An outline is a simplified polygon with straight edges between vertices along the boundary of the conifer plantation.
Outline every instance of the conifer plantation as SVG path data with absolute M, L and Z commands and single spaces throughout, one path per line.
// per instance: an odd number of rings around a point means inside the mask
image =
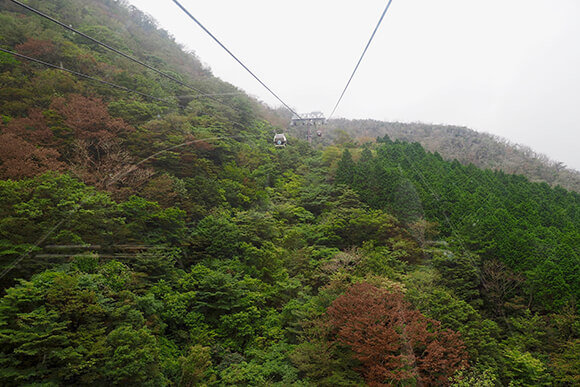
M 288 129 L 289 113 L 272 109 L 215 76 L 148 16 L 122 0 L 29 0 L 24 3 L 181 81 L 177 83 L 9 1 L 0 2 L 0 119 L 0 386 L 21 386 L 571 386 L 580 384 L 580 193 L 561 187 L 562 174 L 546 178 L 555 165 L 520 165 L 516 175 L 510 160 L 481 157 L 476 165 L 448 150 L 386 135 L 382 123 L 365 122 L 365 133 L 354 129 L 360 123 L 337 120 L 330 122 L 327 136 L 308 143 L 301 128 Z M 278 148 L 272 142 L 275 132 L 287 135 L 289 146 Z

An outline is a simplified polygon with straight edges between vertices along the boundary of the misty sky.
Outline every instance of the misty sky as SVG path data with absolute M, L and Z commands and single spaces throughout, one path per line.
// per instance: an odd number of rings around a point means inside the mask
M 392 5 L 335 116 L 356 119 L 372 118 L 377 120 L 461 125 L 504 137 L 513 142 L 522 144 L 580 171 L 580 150 L 576 149 L 580 136 L 580 0 L 393 0 Z M 300 113 L 319 111 L 330 114 L 388 0 L 291 0 L 213 0 L 209 1 L 181 0 L 179 1 L 288 104 Z M 273 106 L 281 105 L 170 0 L 128 0 L 136 7 L 151 15 L 182 44 L 193 51 L 218 76 Z

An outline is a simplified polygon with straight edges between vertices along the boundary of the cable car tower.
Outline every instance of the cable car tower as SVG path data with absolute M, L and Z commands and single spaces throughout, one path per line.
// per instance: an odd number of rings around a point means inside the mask
M 290 126 L 308 126 L 308 132 L 307 137 L 310 144 L 312 140 L 312 135 L 311 130 L 314 125 L 317 137 L 322 137 L 322 130 L 318 129 L 318 125 L 319 126 L 326 124 L 326 118 L 322 112 L 312 112 L 310 113 L 303 114 L 300 116 L 294 115 L 291 120 Z

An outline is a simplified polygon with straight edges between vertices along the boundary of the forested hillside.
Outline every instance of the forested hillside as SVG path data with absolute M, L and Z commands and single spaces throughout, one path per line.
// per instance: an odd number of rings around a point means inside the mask
M 515 175 L 450 161 L 418 144 L 382 135 L 358 146 L 336 123 L 327 127 L 320 147 L 291 136 L 288 147 L 273 147 L 273 133 L 283 131 L 284 117 L 215 77 L 148 17 L 121 0 L 29 0 L 24 3 L 175 78 L 179 82 L 146 68 L 9 1 L 0 2 L 0 48 L 16 54 L 0 51 L 0 385 L 5 386 L 361 386 L 404 385 L 504 386 L 580 385 L 580 322 L 576 305 L 580 295 L 580 194 Z
M 419 123 L 384 122 L 372 120 L 357 120 L 335 119 L 330 121 L 326 129 L 329 134 L 329 141 L 344 139 L 344 133 L 353 138 L 363 142 L 387 135 L 392 139 L 410 142 L 418 142 L 427 150 L 440 153 L 447 160 L 457 160 L 465 165 L 472 164 L 481 168 L 500 170 L 508 173 L 525 175 L 533 181 L 546 182 L 553 186 L 559 185 L 567 189 L 580 192 L 580 172 L 565 166 L 563 163 L 549 159 L 547 156 L 536 152 L 528 147 L 512 143 L 500 137 L 474 131 L 464 127 L 435 125 Z

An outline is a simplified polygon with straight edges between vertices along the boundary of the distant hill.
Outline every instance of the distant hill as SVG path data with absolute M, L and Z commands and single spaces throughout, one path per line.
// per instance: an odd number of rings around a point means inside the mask
M 456 159 L 463 164 L 471 163 L 481 168 L 487 168 L 495 170 L 501 170 L 507 173 L 522 174 L 533 181 L 546 182 L 554 186 L 559 185 L 567 189 L 580 192 L 580 172 L 566 167 L 563 163 L 552 160 L 526 146 L 511 143 L 507 140 L 490 134 L 478 132 L 465 127 L 436 125 L 419 123 L 384 122 L 373 120 L 358 120 L 336 119 L 330 121 L 324 130 L 328 140 L 340 141 L 340 136 L 346 132 L 350 137 L 364 141 L 387 135 L 393 140 L 397 140 L 420 143 L 424 148 L 432 152 L 438 152 L 443 158 L 451 160 Z
M 577 173 L 519 146 L 462 128 L 366 121 L 333 120 L 310 144 L 304 140 L 307 126 L 287 127 L 291 117 L 285 110 L 274 110 L 212 75 L 191 52 L 185 52 L 153 19 L 122 0 L 23 0 L 27 4 L 182 81 L 174 82 L 24 9 L 18 1 L 0 3 L 0 386 L 232 386 L 497 385 L 579 385 L 580 353 L 580 194 L 499 171 L 483 170 L 472 164 L 526 174 L 532 178 L 579 189 Z M 271 140 L 281 130 L 289 137 L 289 147 L 275 147 Z

